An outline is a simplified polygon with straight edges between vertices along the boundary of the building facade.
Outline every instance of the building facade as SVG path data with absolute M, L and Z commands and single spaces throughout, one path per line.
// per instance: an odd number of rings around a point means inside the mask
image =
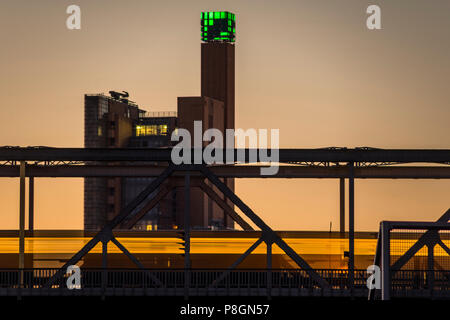
M 160 114 L 149 114 L 139 108 L 137 104 L 128 100 L 128 93 L 111 91 L 109 96 L 101 94 L 85 96 L 85 148 L 148 148 L 171 147 L 173 143 L 170 138 L 173 131 L 183 127 L 193 134 L 194 121 L 202 121 L 203 130 L 214 128 L 221 130 L 224 135 L 226 129 L 235 129 L 235 15 L 229 12 L 201 12 L 201 96 L 178 98 L 178 115 L 166 113 Z M 87 231 L 101 228 L 105 223 L 113 218 L 151 182 L 153 178 L 86 178 L 84 194 L 84 224 Z M 143 230 L 183 228 L 184 220 L 184 202 L 183 181 L 172 178 L 160 187 L 170 190 L 158 205 L 144 215 L 133 228 Z M 191 192 L 191 229 L 234 229 L 234 223 L 219 206 L 206 196 L 196 185 L 208 181 L 193 181 Z M 223 179 L 229 188 L 234 192 L 234 179 Z M 148 196 L 148 201 L 157 194 L 158 190 Z M 228 206 L 234 208 L 233 203 L 227 199 Z M 212 185 L 207 185 L 218 193 Z M 142 206 L 135 209 L 136 214 Z
M 139 109 L 138 105 L 114 93 L 109 96 L 102 94 L 85 94 L 85 148 L 149 148 L 170 146 L 170 135 L 176 127 L 177 119 L 175 113 L 160 114 L 156 113 L 147 113 L 143 110 Z M 84 230 L 98 230 L 108 221 L 113 218 L 151 182 L 152 178 L 85 178 L 84 187 Z M 156 228 L 161 212 L 158 205 L 145 215 L 134 228 L 138 229 Z M 152 198 L 153 194 L 148 197 Z

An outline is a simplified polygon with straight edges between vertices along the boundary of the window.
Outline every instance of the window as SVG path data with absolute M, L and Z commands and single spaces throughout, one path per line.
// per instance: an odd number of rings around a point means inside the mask
M 168 131 L 168 126 L 166 125 L 160 125 L 159 128 L 160 134 L 163 135 L 167 135 Z
M 155 125 L 157 124 L 154 124 L 150 125 L 140 125 L 136 126 L 136 136 L 142 136 L 161 135 L 167 135 L 168 133 L 168 126 L 167 124 Z
M 108 102 L 105 98 L 101 98 L 100 96 L 99 100 L 98 111 L 98 119 L 101 119 L 105 113 L 108 113 L 109 109 Z
M 150 126 L 146 126 L 146 135 L 157 135 L 157 126 L 155 125 L 148 125 Z

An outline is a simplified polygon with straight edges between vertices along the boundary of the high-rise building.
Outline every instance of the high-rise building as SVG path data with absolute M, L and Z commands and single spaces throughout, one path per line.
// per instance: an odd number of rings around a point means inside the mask
M 225 137 L 225 129 L 235 129 L 235 14 L 228 12 L 201 12 L 201 21 L 201 97 L 178 97 L 178 118 L 173 114 L 149 114 L 142 110 L 133 102 L 128 99 L 128 92 L 121 93 L 110 91 L 111 96 L 99 95 L 85 95 L 85 147 L 107 148 L 122 148 L 126 147 L 141 148 L 168 147 L 174 144 L 170 139 L 171 133 L 178 127 L 187 129 L 193 134 L 194 121 L 202 121 L 203 131 L 210 128 L 220 129 Z M 84 223 L 86 229 L 98 229 L 115 216 L 151 182 L 152 178 L 85 178 Z M 184 193 L 177 191 L 183 183 L 172 178 L 171 192 L 155 207 L 144 215 L 135 228 L 140 229 L 166 229 L 174 227 L 182 228 L 184 223 Z M 191 191 L 191 228 L 210 228 L 229 229 L 234 227 L 234 222 L 224 213 L 222 209 L 197 188 L 194 181 Z M 223 179 L 230 189 L 234 191 L 234 179 Z M 148 196 L 148 200 L 155 196 L 156 192 Z M 229 206 L 233 207 L 232 201 L 227 200 Z M 214 186 L 208 185 L 214 190 Z
M 85 95 L 85 134 L 84 136 L 85 148 L 108 148 L 127 147 L 129 138 L 132 134 L 133 122 L 138 119 L 140 110 L 137 105 L 126 99 L 125 94 L 123 96 L 113 93 L 110 97 L 102 94 Z M 121 200 L 121 178 L 86 178 L 84 185 L 84 228 L 88 230 L 99 228 L 118 213 L 122 205 Z
M 85 94 L 85 148 L 120 148 L 135 147 L 148 148 L 166 146 L 170 146 L 170 134 L 176 127 L 176 116 L 174 112 L 160 113 L 147 113 L 139 108 L 137 104 L 127 99 L 128 94 L 111 91 L 109 96 L 102 94 Z M 113 218 L 151 182 L 152 178 L 85 178 L 84 187 L 84 230 L 95 230 L 101 228 L 105 223 Z M 149 225 L 156 225 L 160 216 L 159 208 L 156 207 L 144 217 L 135 228 L 140 229 L 145 228 Z

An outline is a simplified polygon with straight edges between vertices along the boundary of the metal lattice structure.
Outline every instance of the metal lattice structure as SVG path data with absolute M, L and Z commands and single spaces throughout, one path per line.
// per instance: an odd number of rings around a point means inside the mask
M 184 280 L 186 295 L 188 295 L 192 272 L 190 262 L 190 187 L 198 187 L 222 207 L 226 213 L 245 230 L 250 230 L 250 226 L 230 207 L 223 201 L 221 206 L 220 195 L 231 201 L 261 232 L 261 237 L 251 246 L 225 271 L 212 282 L 212 286 L 218 285 L 232 274 L 237 266 L 261 244 L 265 243 L 267 250 L 267 259 L 266 280 L 268 292 L 272 292 L 272 245 L 277 245 L 287 256 L 291 258 L 308 279 L 311 289 L 319 289 L 328 294 L 333 289 L 335 280 L 322 276 L 303 259 L 300 252 L 296 252 L 280 237 L 220 179 L 229 177 L 244 178 L 334 178 L 340 179 L 341 219 L 341 231 L 343 232 L 345 208 L 345 187 L 344 180 L 348 178 L 349 234 L 348 272 L 345 281 L 350 295 L 354 295 L 357 286 L 362 274 L 355 269 L 354 260 L 354 217 L 355 213 L 354 202 L 355 178 L 450 179 L 450 166 L 429 166 L 429 164 L 437 164 L 450 163 L 450 150 L 391 150 L 366 148 L 284 149 L 276 150 L 279 155 L 279 163 L 295 163 L 300 165 L 279 167 L 279 173 L 272 176 L 262 176 L 259 169 L 264 166 L 264 161 L 255 150 L 249 149 L 222 150 L 223 156 L 230 151 L 235 160 L 240 153 L 245 156 L 239 162 L 258 164 L 260 166 L 238 166 L 234 165 L 220 166 L 202 164 L 190 165 L 174 165 L 171 160 L 171 149 L 136 149 L 56 148 L 36 147 L 28 148 L 7 147 L 0 149 L 0 159 L 5 165 L 0 167 L 0 177 L 20 177 L 19 269 L 24 271 L 25 205 L 25 178 L 29 177 L 31 191 L 35 177 L 150 176 L 155 177 L 149 185 L 117 215 L 105 224 L 97 234 L 59 270 L 51 274 L 43 286 L 50 289 L 60 282 L 68 266 L 74 265 L 99 243 L 102 245 L 102 285 L 108 281 L 108 245 L 111 241 L 139 268 L 141 273 L 155 286 L 164 287 L 164 283 L 151 272 L 115 238 L 112 230 L 123 225 L 130 227 L 140 219 L 142 212 L 131 215 L 138 206 L 150 209 L 166 191 L 162 185 L 170 176 L 184 177 L 185 198 L 183 239 L 185 244 L 185 256 Z M 446 229 L 450 224 L 441 222 L 420 225 L 384 222 L 380 239 L 389 239 L 387 235 L 393 229 L 417 229 L 431 231 L 439 227 Z M 384 245 L 380 247 L 383 252 L 384 297 L 389 297 L 390 275 L 389 255 L 385 256 L 390 244 L 383 241 Z M 209 181 L 222 195 L 217 194 L 205 183 L 191 184 L 191 177 L 198 177 Z M 400 167 L 390 165 L 400 163 L 421 163 L 422 166 L 412 167 L 408 166 Z M 147 198 L 153 192 L 157 193 L 156 200 Z M 30 205 L 30 221 L 33 221 L 32 205 Z M 273 150 L 263 150 L 263 154 L 272 154 Z M 100 162 L 95 165 L 89 165 L 90 161 Z M 252 152 L 256 152 L 256 157 L 251 157 Z M 158 165 L 147 165 L 150 161 Z M 32 194 L 30 190 L 30 203 L 32 203 Z M 19 272 L 21 283 L 23 272 Z M 439 274 L 433 279 L 441 279 Z M 449 249 L 447 244 L 441 248 Z M 192 155 L 198 150 L 192 149 Z M 130 161 L 137 165 L 130 166 Z
M 382 300 L 388 300 L 392 297 L 404 297 L 410 296 L 417 297 L 450 298 L 450 210 L 450 209 L 435 222 L 413 222 L 385 221 L 381 222 L 374 264 L 381 266 L 381 296 Z M 375 299 L 375 290 L 371 290 L 369 298 Z

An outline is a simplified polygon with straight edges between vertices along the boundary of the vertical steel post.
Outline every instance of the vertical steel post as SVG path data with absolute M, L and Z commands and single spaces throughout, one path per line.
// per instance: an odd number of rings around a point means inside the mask
M 108 264 L 107 261 L 107 253 L 108 241 L 102 241 L 102 268 L 105 269 L 106 269 Z
M 25 174 L 26 162 L 21 160 L 20 165 L 20 201 L 19 224 L 19 269 L 23 269 L 25 264 L 24 258 L 25 240 Z
M 345 233 L 345 178 L 340 178 L 340 231 L 342 234 Z
M 108 267 L 107 259 L 108 241 L 106 240 L 102 240 L 102 273 L 101 278 L 102 284 L 101 282 L 102 288 L 102 299 L 106 298 L 105 297 L 105 292 L 107 285 L 107 265 Z
M 267 297 L 270 299 L 272 291 L 272 242 L 266 242 L 267 250 L 266 258 L 267 260 Z
M 436 243 L 437 242 L 432 242 L 434 243 L 429 243 L 427 246 L 428 251 L 427 264 L 427 270 L 428 268 L 427 275 L 427 283 L 429 291 L 430 297 L 434 296 L 433 295 L 434 283 L 434 247 Z
M 184 221 L 185 243 L 185 261 L 184 265 L 185 273 L 185 298 L 187 299 L 189 294 L 190 280 L 190 222 L 190 172 L 186 172 L 185 177 L 185 200 Z
M 26 162 L 21 160 L 20 165 L 20 183 L 19 218 L 19 276 L 19 295 L 20 293 L 20 288 L 22 288 L 24 284 L 24 274 L 23 270 L 25 266 L 25 257 L 24 253 L 25 249 L 25 176 Z
M 28 230 L 33 231 L 34 229 L 34 177 L 29 176 L 29 209 Z
M 390 285 L 391 287 L 390 280 L 390 226 L 387 222 L 383 221 L 381 224 L 381 274 L 382 272 L 381 279 L 381 290 L 382 300 L 390 300 Z
M 349 277 L 349 281 L 351 292 L 353 292 L 354 280 L 354 250 L 354 162 L 349 163 L 350 168 L 349 185 L 349 257 L 348 261 Z
M 185 268 L 188 269 L 190 268 L 190 173 L 186 173 L 185 178 L 185 214 L 184 221 L 185 241 Z

